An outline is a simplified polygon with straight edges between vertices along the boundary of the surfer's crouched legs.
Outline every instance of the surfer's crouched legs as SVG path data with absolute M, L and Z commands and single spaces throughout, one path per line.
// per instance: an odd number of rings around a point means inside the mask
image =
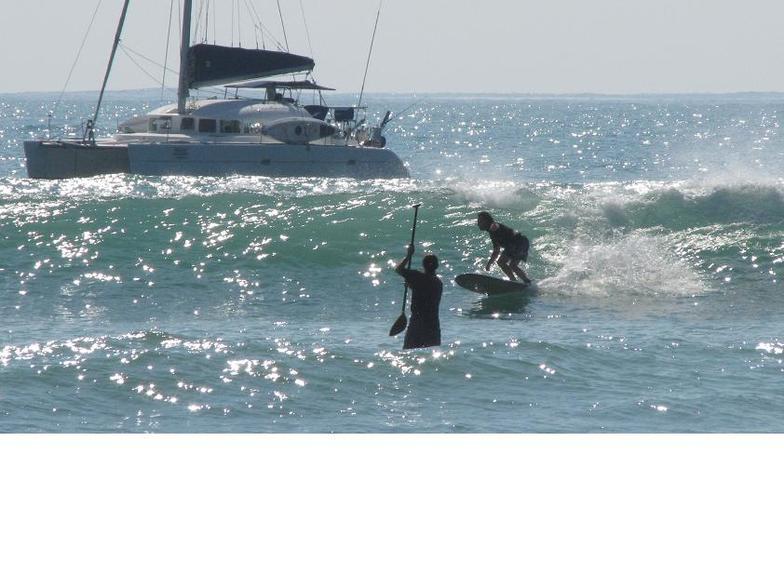
M 502 254 L 497 261 L 498 266 L 501 268 L 511 281 L 516 281 L 515 275 L 510 265 L 510 259 L 506 256 Z
M 520 259 L 512 259 L 507 256 L 502 254 L 497 261 L 497 263 L 511 281 L 517 281 L 517 277 L 521 281 L 527 284 L 531 282 L 523 270 L 519 266 Z
M 531 281 L 526 274 L 519 265 L 520 260 L 510 260 L 510 267 L 522 282 L 530 285 Z

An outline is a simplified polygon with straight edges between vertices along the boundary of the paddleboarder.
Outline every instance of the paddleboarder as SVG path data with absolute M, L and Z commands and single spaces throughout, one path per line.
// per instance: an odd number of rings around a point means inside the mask
M 492 253 L 485 267 L 488 272 L 496 259 L 499 266 L 511 281 L 516 281 L 516 276 L 527 285 L 532 283 L 519 265 L 521 261 L 526 262 L 528 256 L 529 242 L 527 237 L 507 226 L 494 220 L 489 212 L 483 211 L 478 213 L 477 223 L 480 230 L 488 232 L 493 246 Z
M 406 257 L 397 266 L 395 271 L 404 278 L 412 293 L 411 302 L 411 318 L 407 328 L 404 340 L 404 349 L 421 348 L 441 345 L 441 339 L 439 315 L 439 307 L 443 288 L 441 280 L 437 277 L 438 259 L 435 255 L 431 254 L 425 256 L 422 261 L 424 271 L 409 269 L 410 261 L 414 251 L 414 243 L 408 245 Z

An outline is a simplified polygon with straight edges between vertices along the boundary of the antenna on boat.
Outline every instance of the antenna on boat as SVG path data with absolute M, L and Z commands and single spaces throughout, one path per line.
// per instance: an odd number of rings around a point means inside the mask
M 94 115 L 92 120 L 88 120 L 84 135 L 83 140 L 89 140 L 94 143 L 94 131 L 103 97 L 118 45 L 120 41 L 121 34 L 125 18 L 130 0 L 125 0 L 116 33 L 111 53 L 100 92 Z
M 380 0 L 375 22 L 365 69 L 360 93 L 358 102 L 356 106 L 360 107 L 364 91 L 366 79 L 373 49 L 378 23 L 383 2 L 383 0 Z

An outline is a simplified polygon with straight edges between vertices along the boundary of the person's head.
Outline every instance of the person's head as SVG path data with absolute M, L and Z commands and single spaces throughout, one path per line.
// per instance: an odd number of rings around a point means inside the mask
M 485 231 L 489 230 L 494 221 L 490 213 L 485 211 L 483 211 L 478 213 L 477 222 L 479 229 Z
M 429 254 L 424 257 L 422 263 L 425 272 L 427 273 L 434 274 L 439 264 L 437 256 L 433 255 L 434 254 Z

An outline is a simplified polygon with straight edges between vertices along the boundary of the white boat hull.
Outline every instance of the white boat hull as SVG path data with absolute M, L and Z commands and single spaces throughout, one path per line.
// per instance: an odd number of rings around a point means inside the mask
M 316 144 L 299 145 L 276 143 L 176 143 L 103 144 L 89 145 L 73 142 L 41 141 L 27 141 L 24 146 L 27 159 L 28 176 L 32 178 L 59 179 L 117 173 L 128 173 L 157 176 L 172 175 L 200 176 L 253 175 L 280 177 L 350 177 L 360 179 L 409 177 L 408 170 L 395 153 L 389 150 L 369 147 Z
M 24 141 L 24 149 L 26 158 L 28 177 L 39 179 L 59 179 L 79 177 L 87 177 L 108 174 L 127 173 L 130 167 L 128 159 L 127 145 L 119 144 L 100 144 L 94 145 L 86 144 L 76 141 Z
M 254 175 L 281 177 L 304 176 L 319 177 L 386 178 L 408 177 L 408 170 L 395 153 L 389 150 L 366 147 L 320 144 L 243 143 L 162 143 L 158 144 L 128 144 L 130 173 L 148 175 L 187 175 L 191 176 Z

